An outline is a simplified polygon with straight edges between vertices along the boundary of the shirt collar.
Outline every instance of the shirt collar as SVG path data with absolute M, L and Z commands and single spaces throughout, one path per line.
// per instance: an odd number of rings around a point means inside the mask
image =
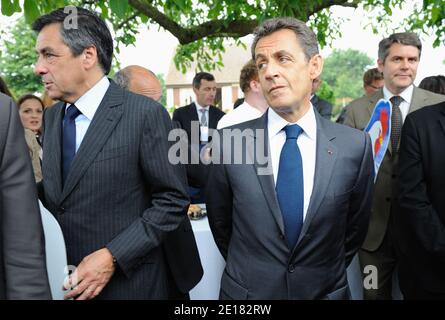
M 414 86 L 412 85 L 411 85 L 399 94 L 399 96 L 403 98 L 403 100 L 409 104 L 411 103 L 411 102 L 413 91 Z M 391 93 L 384 85 L 383 89 L 383 93 L 385 100 L 390 100 L 396 94 Z
M 207 110 L 207 111 L 209 110 L 209 106 L 204 106 L 206 107 L 201 106 L 196 100 L 195 103 L 195 104 L 198 111 L 203 108 Z
M 315 140 L 316 134 L 316 120 L 314 110 L 312 104 L 309 109 L 296 123 L 303 129 L 304 134 L 306 134 L 311 140 Z M 268 108 L 268 132 L 270 137 L 277 135 L 286 125 L 291 124 L 276 113 L 272 108 Z
M 93 117 L 105 95 L 109 87 L 110 83 L 107 77 L 105 76 L 91 88 L 74 103 L 79 110 L 88 120 L 92 121 Z M 67 108 L 71 105 L 67 103 L 66 108 Z

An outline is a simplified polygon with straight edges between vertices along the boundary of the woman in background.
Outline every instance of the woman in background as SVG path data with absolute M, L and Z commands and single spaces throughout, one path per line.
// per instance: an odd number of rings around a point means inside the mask
M 18 99 L 17 104 L 22 124 L 25 130 L 25 137 L 29 150 L 32 162 L 36 182 L 42 181 L 41 159 L 42 153 L 42 149 L 40 145 L 40 140 L 43 112 L 44 106 L 42 100 L 36 96 L 31 94 L 27 94 Z

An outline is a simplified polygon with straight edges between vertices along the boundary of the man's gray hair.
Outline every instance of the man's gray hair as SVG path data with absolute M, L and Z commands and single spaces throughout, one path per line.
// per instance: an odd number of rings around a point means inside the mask
M 255 59 L 255 49 L 257 44 L 260 39 L 282 29 L 288 29 L 294 32 L 299 43 L 308 61 L 315 55 L 319 53 L 318 43 L 317 38 L 314 32 L 303 22 L 297 19 L 288 17 L 281 17 L 279 18 L 274 18 L 264 21 L 262 25 L 258 26 L 253 33 L 255 37 L 251 47 L 252 59 Z
M 419 59 L 420 57 L 422 48 L 422 44 L 417 34 L 410 32 L 404 32 L 402 33 L 395 33 L 384 39 L 380 41 L 379 46 L 378 52 L 378 56 L 379 60 L 383 63 L 389 54 L 389 50 L 392 45 L 396 43 L 408 46 L 413 46 L 418 48 L 419 52 Z
M 125 70 L 120 70 L 114 75 L 113 79 L 116 83 L 117 85 L 123 89 L 128 90 L 130 79 L 130 78 L 127 71 Z

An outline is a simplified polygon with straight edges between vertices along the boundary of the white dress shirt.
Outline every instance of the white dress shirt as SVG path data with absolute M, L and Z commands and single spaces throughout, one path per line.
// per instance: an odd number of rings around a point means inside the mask
M 198 118 L 201 126 L 201 118 L 202 114 L 201 109 L 205 109 L 206 111 L 207 128 L 209 125 L 209 106 L 203 107 L 200 105 L 195 100 L 196 111 L 197 109 Z
M 303 172 L 304 188 L 304 200 L 303 219 L 306 217 L 307 211 L 312 193 L 314 181 L 316 158 L 316 148 L 317 128 L 315 115 L 312 104 L 310 108 L 303 117 L 296 122 L 303 130 L 297 140 L 297 142 L 302 158 Z M 270 107 L 268 110 L 268 133 L 274 179 L 276 185 L 279 167 L 279 163 L 281 151 L 286 140 L 286 135 L 283 128 L 290 123 L 281 117 Z
M 261 117 L 262 115 L 261 111 L 255 108 L 248 103 L 244 101 L 241 105 L 229 112 L 220 119 L 216 128 L 219 129 L 227 127 Z
M 74 104 L 81 113 L 75 120 L 76 132 L 76 152 L 77 152 L 92 120 L 100 104 L 101 103 L 110 84 L 108 79 L 105 75 L 102 79 L 77 100 Z M 66 110 L 71 104 L 66 104 Z
M 399 107 L 401 111 L 403 119 L 403 123 L 408 114 L 412 98 L 413 90 L 414 87 L 412 84 L 403 91 L 398 95 L 403 98 L 403 100 L 400 105 Z M 384 99 L 389 101 L 392 97 L 397 95 L 391 93 L 384 85 L 383 90 Z

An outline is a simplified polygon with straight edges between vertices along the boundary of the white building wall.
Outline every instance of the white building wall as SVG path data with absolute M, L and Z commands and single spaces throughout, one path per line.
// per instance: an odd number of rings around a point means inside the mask
M 232 109 L 233 108 L 232 97 L 232 87 L 230 86 L 225 86 L 221 88 L 221 95 L 222 103 L 221 101 L 222 109 L 223 111 Z

